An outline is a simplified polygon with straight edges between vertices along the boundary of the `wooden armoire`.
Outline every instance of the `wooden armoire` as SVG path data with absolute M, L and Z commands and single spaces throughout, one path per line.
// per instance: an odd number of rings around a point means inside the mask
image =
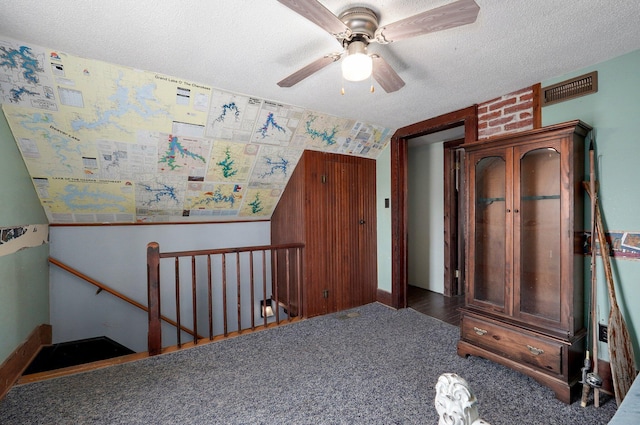
M 458 354 L 479 356 L 498 362 L 528 375 L 552 389 L 558 399 L 568 403 L 579 393 L 578 383 L 584 358 L 586 332 L 584 326 L 584 257 L 582 248 L 584 189 L 585 139 L 592 128 L 578 120 L 503 137 L 464 145 L 466 170 L 466 284 L 465 305 L 461 310 L 461 338 L 458 344 Z
M 292 175 L 271 218 L 271 244 L 304 243 L 302 267 L 301 297 L 293 290 L 296 286 L 278 287 L 278 301 L 285 305 L 289 305 L 294 315 L 298 314 L 297 300 L 302 299 L 301 313 L 305 318 L 352 308 L 375 301 L 377 288 L 376 193 L 376 165 L 373 159 L 308 150 L 303 154 Z M 285 279 L 277 279 L 281 285 Z

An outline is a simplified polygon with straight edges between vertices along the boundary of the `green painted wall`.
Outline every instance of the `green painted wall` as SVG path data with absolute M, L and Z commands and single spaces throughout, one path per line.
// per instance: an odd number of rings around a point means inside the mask
M 638 186 L 638 176 L 640 156 L 640 130 L 635 120 L 640 120 L 640 50 L 633 52 L 593 66 L 576 71 L 542 83 L 544 87 L 593 71 L 598 71 L 598 92 L 593 94 L 542 108 L 543 126 L 575 119 L 581 119 L 594 127 L 598 168 L 596 172 L 600 187 L 599 194 L 605 228 L 610 231 L 627 231 L 640 232 L 640 190 Z M 612 263 L 619 307 L 623 312 L 634 346 L 636 367 L 640 366 L 640 346 L 638 342 L 640 333 L 640 260 L 614 259 Z M 598 279 L 598 323 L 608 324 L 609 303 L 602 264 L 598 261 L 596 268 Z M 608 346 L 602 343 L 598 347 L 600 358 L 608 359 Z M 587 267 L 587 280 L 591 276 Z M 590 223 L 588 215 L 586 223 Z
M 378 267 L 378 288 L 387 292 L 391 293 L 392 289 L 392 266 L 391 252 L 392 247 L 391 234 L 391 208 L 385 208 L 385 199 L 391 200 L 391 195 L 390 152 L 391 154 L 390 143 L 386 148 L 382 151 L 376 161 L 377 222 L 377 245 Z
M 442 294 L 444 290 L 444 252 L 443 245 L 444 225 L 444 202 L 434 202 L 434 200 L 444 200 L 444 161 L 443 157 L 444 151 L 443 142 L 421 144 L 408 142 L 407 171 L 407 207 L 408 245 L 407 274 L 408 284 Z
M 15 348 L 26 339 L 33 329 L 40 324 L 49 322 L 49 313 L 48 262 L 49 248 L 47 244 L 38 247 L 24 249 L 12 254 L 0 256 L 0 363 L 4 361 Z M 0 227 L 7 227 L 30 224 L 46 224 L 47 220 L 18 149 L 2 112 L 0 112 L 0 182 Z

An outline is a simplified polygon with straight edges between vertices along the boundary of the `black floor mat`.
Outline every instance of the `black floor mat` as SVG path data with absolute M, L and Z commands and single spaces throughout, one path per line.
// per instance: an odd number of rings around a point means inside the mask
M 76 365 L 88 363 L 134 353 L 135 352 L 105 336 L 98 337 L 56 344 L 42 348 L 36 357 L 27 368 L 23 375 L 27 375 L 40 372 L 53 370 Z

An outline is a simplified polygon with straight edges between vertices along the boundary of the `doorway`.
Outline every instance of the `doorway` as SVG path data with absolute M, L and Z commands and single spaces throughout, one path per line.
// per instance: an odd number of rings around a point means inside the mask
M 458 213 L 460 193 L 460 146 L 464 141 L 464 126 L 459 126 L 445 130 L 410 139 L 408 145 L 407 181 L 408 188 L 407 195 L 408 219 L 407 306 L 420 312 L 454 325 L 459 325 L 460 315 L 458 308 L 463 304 L 463 280 L 461 271 L 463 243 L 458 237 L 462 232 L 459 231 Z M 447 284 L 447 293 L 445 294 L 445 276 L 450 280 Z M 445 231 L 445 217 L 448 225 Z M 445 251 L 449 254 L 445 260 Z
M 459 264 L 457 256 L 445 259 L 442 241 L 443 236 L 450 232 L 452 237 L 445 238 L 445 244 L 451 245 L 452 251 L 456 253 L 458 242 L 457 210 L 458 204 L 458 184 L 456 149 L 463 141 L 464 129 L 461 125 L 450 129 L 414 138 L 408 141 L 407 185 L 408 237 L 408 284 L 441 294 L 445 294 L 444 285 L 445 268 L 450 268 L 454 271 L 448 274 L 454 279 L 448 286 L 451 290 L 449 295 L 461 294 L 455 271 Z M 444 217 L 449 218 L 450 227 L 445 230 Z
M 399 129 L 394 135 L 391 141 L 391 172 L 392 224 L 392 305 L 397 308 L 407 308 L 408 278 L 408 149 L 410 140 L 462 126 L 465 144 L 477 140 L 477 105 L 468 108 L 447 114 Z M 459 290 L 459 285 L 454 284 L 456 269 L 450 266 L 456 262 L 452 259 L 458 256 L 461 251 L 456 244 L 451 244 L 452 234 L 452 225 L 450 216 L 445 215 L 445 242 L 444 251 L 445 255 L 444 286 L 443 296 L 450 297 Z M 444 150 L 449 152 L 449 160 L 457 155 L 455 147 Z M 461 232 L 455 231 L 456 241 Z M 445 194 L 445 203 L 451 202 Z M 452 251 L 452 245 L 455 245 L 455 251 Z

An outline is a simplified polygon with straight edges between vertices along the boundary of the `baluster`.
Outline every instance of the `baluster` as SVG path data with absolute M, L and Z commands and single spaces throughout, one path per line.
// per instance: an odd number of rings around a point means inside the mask
M 197 320 L 197 302 L 196 279 L 196 269 L 195 256 L 191 256 L 192 285 L 192 303 L 193 325 L 193 339 L 194 345 L 198 343 Z
M 148 340 L 148 351 L 150 356 L 160 354 L 162 346 L 161 341 L 160 282 L 159 263 L 160 265 L 159 246 L 156 242 L 148 243 L 147 251 L 148 295 L 148 315 L 149 319 Z
M 276 249 L 271 251 L 271 256 L 273 268 L 271 273 L 272 279 L 272 287 L 274 288 L 275 296 L 275 320 L 278 325 L 280 323 L 279 312 L 279 300 L 278 289 L 279 285 L 278 284 L 278 254 L 280 250 Z
M 297 276 L 296 280 L 298 300 L 297 303 L 298 308 L 297 309 L 297 316 L 301 318 L 303 314 L 302 307 L 303 309 L 302 298 L 302 288 L 301 290 L 302 284 L 302 247 L 296 248 L 297 256 Z
M 208 319 L 209 331 L 209 339 L 213 341 L 213 304 L 212 306 L 213 301 L 212 280 L 212 273 L 211 256 L 209 253 L 207 256 L 207 272 L 208 278 L 207 276 L 208 281 L 207 286 L 208 284 L 208 315 L 209 321 Z
M 262 299 L 266 301 L 266 293 L 267 295 L 266 286 L 266 250 L 262 250 L 262 270 L 263 274 L 262 279 L 263 288 L 262 295 Z M 267 318 L 266 314 L 263 314 L 263 324 L 266 328 L 267 324 Z M 262 311 L 266 310 L 264 304 L 260 306 L 261 310 Z
M 250 281 L 250 304 L 251 324 L 251 329 L 254 330 L 255 328 L 255 312 L 254 303 L 255 299 L 254 294 L 254 251 L 249 251 Z
M 297 244 L 290 244 L 240 248 L 160 253 L 156 243 L 151 243 L 147 247 L 149 329 L 148 342 L 150 355 L 158 354 L 162 351 L 161 338 L 161 327 L 155 320 L 156 315 L 176 327 L 178 348 L 182 348 L 182 331 L 192 335 L 194 345 L 199 343 L 200 339 L 207 337 L 198 334 L 198 261 L 196 257 L 206 255 L 207 271 L 207 310 L 209 334 L 209 340 L 213 340 L 216 336 L 229 337 L 229 302 L 227 290 L 227 254 L 235 253 L 236 283 L 237 332 L 241 333 L 248 329 L 254 330 L 258 324 L 255 314 L 255 301 L 261 286 L 262 298 L 274 308 L 274 322 L 277 326 L 283 321 L 290 321 L 294 310 L 297 317 L 302 315 L 302 247 Z M 170 258 L 174 260 L 175 321 L 160 315 L 160 260 Z M 185 328 L 182 323 L 181 300 L 181 276 L 180 263 L 184 257 L 191 257 L 191 262 L 186 264 L 191 266 L 191 278 L 193 330 Z M 214 263 L 216 254 L 221 256 L 222 318 L 223 332 L 215 336 L 215 322 L 219 312 L 214 312 L 214 299 L 217 282 L 215 274 L 217 268 Z M 250 326 L 243 327 L 243 291 L 250 291 L 246 303 L 250 308 Z M 262 286 L 256 281 L 261 277 L 256 276 L 257 258 L 257 251 L 261 251 L 262 261 Z M 286 318 L 280 319 L 279 301 L 281 297 L 288 314 Z M 269 318 L 264 316 L 261 322 L 265 328 L 269 325 Z M 249 255 L 248 264 L 242 262 L 243 253 Z M 243 274 L 249 272 L 248 281 L 244 281 Z M 153 253 L 155 247 L 157 257 L 154 264 Z M 271 292 L 267 286 L 272 285 Z
M 176 321 L 178 325 L 176 329 L 177 329 L 177 343 L 178 347 L 181 347 L 181 326 L 180 303 L 180 288 L 179 265 L 179 257 L 176 257 L 175 260 L 174 271 L 175 269 L 175 282 L 176 304 Z
M 228 336 L 228 331 L 227 308 L 227 281 L 226 277 L 227 273 L 226 266 L 226 253 L 223 253 L 221 258 L 222 262 L 222 287 L 223 309 L 223 317 L 224 337 Z
M 237 332 L 240 334 L 242 330 L 241 321 L 241 286 L 240 263 L 240 259 L 239 252 L 236 252 L 236 274 L 237 296 Z

